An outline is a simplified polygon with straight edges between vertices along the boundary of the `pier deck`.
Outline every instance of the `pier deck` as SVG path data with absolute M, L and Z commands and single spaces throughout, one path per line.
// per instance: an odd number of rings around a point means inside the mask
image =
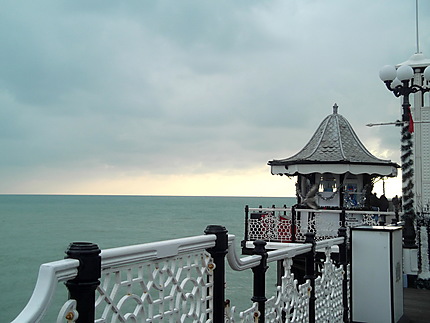
M 404 288 L 404 316 L 401 322 L 404 323 L 413 323 L 430 322 L 430 290 L 426 290 L 411 288 Z

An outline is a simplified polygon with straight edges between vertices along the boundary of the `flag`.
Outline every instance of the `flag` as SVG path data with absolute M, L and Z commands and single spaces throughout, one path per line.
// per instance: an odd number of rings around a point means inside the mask
M 408 129 L 410 133 L 413 133 L 414 131 L 414 123 L 413 118 L 411 112 L 410 105 L 408 109 L 409 119 L 409 124 Z

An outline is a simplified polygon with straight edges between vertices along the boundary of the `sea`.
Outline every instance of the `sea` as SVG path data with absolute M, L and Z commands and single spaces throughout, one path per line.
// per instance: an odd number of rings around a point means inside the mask
M 244 206 L 256 207 L 282 206 L 295 204 L 295 198 L 289 197 L 201 197 L 179 196 L 110 196 L 68 195 L 0 195 L 0 275 L 1 279 L 0 306 L 0 322 L 11 322 L 24 308 L 32 294 L 37 278 L 39 268 L 41 264 L 62 259 L 69 244 L 73 242 L 94 242 L 102 249 L 201 235 L 207 226 L 212 224 L 223 225 L 230 233 L 237 236 L 237 248 L 239 253 L 239 241 L 244 238 Z M 250 301 L 251 293 L 244 290 L 252 290 L 252 277 L 249 269 L 247 273 L 227 272 L 226 294 L 240 310 L 245 310 L 241 306 L 251 305 Z M 67 298 L 66 287 L 60 286 L 53 302 L 64 302 Z M 56 322 L 56 312 L 48 313 L 43 322 Z

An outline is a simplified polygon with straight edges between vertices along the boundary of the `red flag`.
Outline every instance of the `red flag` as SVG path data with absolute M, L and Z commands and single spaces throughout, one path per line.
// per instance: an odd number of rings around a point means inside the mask
M 409 125 L 408 129 L 410 133 L 413 133 L 414 131 L 414 123 L 413 118 L 412 116 L 410 107 L 408 108 L 409 118 Z

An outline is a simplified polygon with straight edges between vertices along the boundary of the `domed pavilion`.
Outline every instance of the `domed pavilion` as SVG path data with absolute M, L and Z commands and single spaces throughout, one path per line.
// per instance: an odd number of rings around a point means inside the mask
M 297 176 L 296 190 L 298 205 L 306 203 L 306 196 L 310 194 L 314 195 L 314 204 L 308 206 L 344 208 L 355 208 L 364 209 L 369 207 L 369 195 L 373 187 L 374 180 L 383 177 L 396 177 L 399 165 L 391 160 L 385 160 L 376 157 L 369 152 L 360 140 L 347 119 L 338 113 L 338 107 L 335 103 L 333 107 L 333 113 L 327 116 L 321 123 L 307 144 L 296 154 L 288 158 L 271 160 L 267 163 L 271 168 L 271 174 L 276 175 Z

